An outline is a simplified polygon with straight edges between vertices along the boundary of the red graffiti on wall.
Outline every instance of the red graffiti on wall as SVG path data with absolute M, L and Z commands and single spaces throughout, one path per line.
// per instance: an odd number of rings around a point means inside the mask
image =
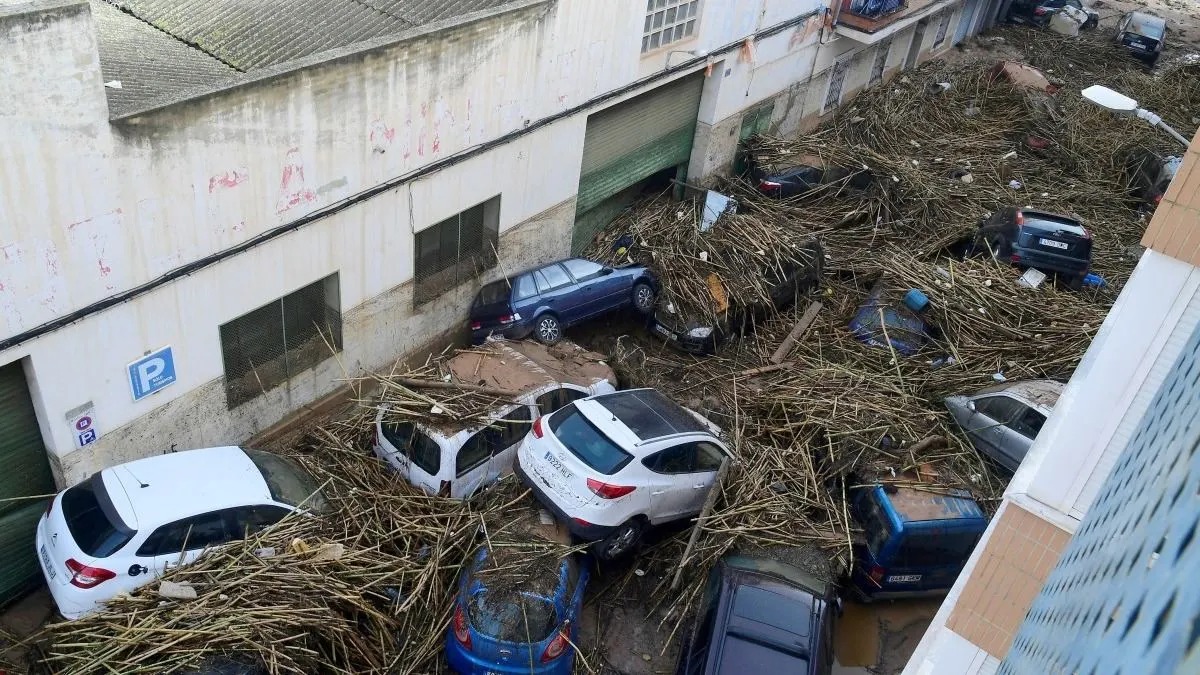
M 220 188 L 233 188 L 247 181 L 249 177 L 249 173 L 247 168 L 238 168 L 211 176 L 208 185 L 208 192 L 211 194 Z
M 298 148 L 290 148 L 287 153 L 282 171 L 279 195 L 277 202 L 277 212 L 282 213 L 302 203 L 311 203 L 317 199 L 315 192 L 308 188 L 304 172 L 303 161 Z

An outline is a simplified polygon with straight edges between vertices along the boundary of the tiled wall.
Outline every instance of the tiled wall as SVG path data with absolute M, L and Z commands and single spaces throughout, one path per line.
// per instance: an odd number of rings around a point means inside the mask
M 1198 131 L 1187 150 L 1183 163 L 1158 207 L 1142 241 L 1143 245 L 1180 260 L 1200 266 L 1200 131 Z
M 947 622 L 947 627 L 1000 660 L 1004 657 L 1028 610 L 1071 537 L 1068 533 L 1013 503 L 1007 503 L 975 569 Z

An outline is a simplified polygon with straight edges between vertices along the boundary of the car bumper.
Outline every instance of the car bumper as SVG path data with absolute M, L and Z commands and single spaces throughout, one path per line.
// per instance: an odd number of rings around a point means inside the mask
M 448 664 L 454 672 L 464 675 L 560 675 L 570 675 L 573 662 L 569 651 L 548 664 L 541 663 L 539 659 L 535 659 L 532 665 L 528 663 L 516 664 L 505 664 L 483 659 L 462 647 L 448 630 L 445 649 Z
M 53 579 L 48 572 L 45 560 L 42 555 L 42 550 L 46 545 L 40 521 L 35 536 L 35 552 L 44 579 L 56 606 L 59 612 L 65 619 L 72 620 L 78 619 L 90 613 L 97 611 L 100 607 L 93 599 L 80 596 L 88 592 L 77 588 L 67 583 L 62 583 L 58 575 L 65 573 L 60 570 L 56 570 Z
M 525 471 L 518 460 L 513 462 L 513 471 L 523 485 L 529 488 L 538 502 L 553 513 L 557 519 L 561 521 L 572 535 L 586 541 L 597 541 L 605 538 L 617 528 L 615 527 L 585 523 L 575 518 L 562 509 L 545 491 L 544 486 Z
M 506 327 L 494 327 L 476 330 L 471 330 L 472 344 L 476 345 L 481 344 L 490 336 L 495 335 L 503 337 L 506 339 L 515 340 L 523 339 L 529 336 L 533 330 L 532 326 L 524 325 L 511 325 Z

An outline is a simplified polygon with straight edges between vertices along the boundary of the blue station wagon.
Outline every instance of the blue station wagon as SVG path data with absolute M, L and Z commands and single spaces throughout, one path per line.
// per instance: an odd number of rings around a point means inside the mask
M 988 524 L 988 520 L 976 502 L 967 496 L 942 494 L 901 487 L 875 485 L 855 489 L 852 513 L 864 532 L 864 540 L 853 544 L 854 565 L 850 584 L 852 593 L 864 600 L 944 595 L 954 583 Z
M 654 308 L 658 285 L 652 273 L 644 266 L 633 265 L 619 268 L 608 267 L 586 259 L 571 258 L 532 269 L 486 285 L 479 291 L 471 307 L 469 316 L 473 342 L 479 343 L 492 334 L 501 334 L 508 339 L 519 339 L 532 335 L 543 344 L 555 344 L 563 337 L 563 329 L 588 319 L 631 306 L 641 314 L 649 314 Z

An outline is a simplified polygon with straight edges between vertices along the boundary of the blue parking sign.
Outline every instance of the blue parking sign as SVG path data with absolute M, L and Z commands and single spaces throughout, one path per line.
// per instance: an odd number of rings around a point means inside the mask
M 140 400 L 175 382 L 176 376 L 171 347 L 167 346 L 151 353 L 129 364 L 128 371 L 132 394 L 135 401 Z

